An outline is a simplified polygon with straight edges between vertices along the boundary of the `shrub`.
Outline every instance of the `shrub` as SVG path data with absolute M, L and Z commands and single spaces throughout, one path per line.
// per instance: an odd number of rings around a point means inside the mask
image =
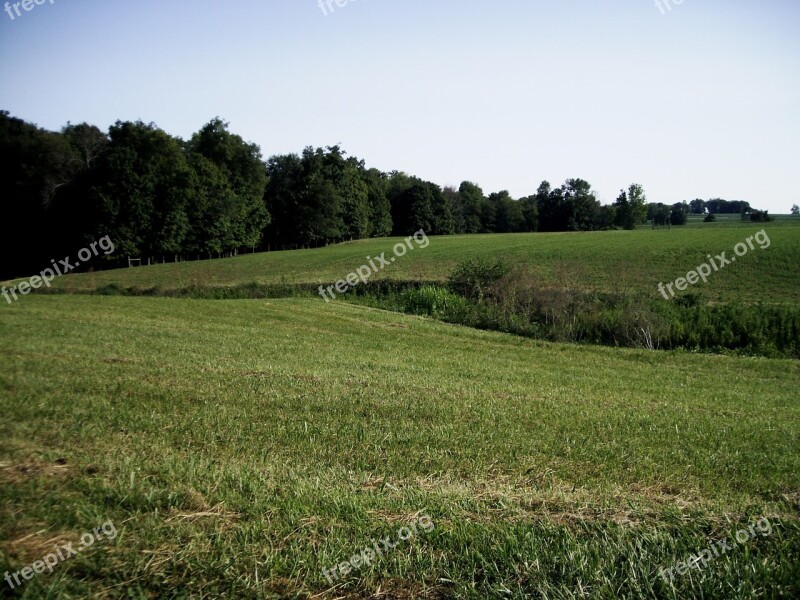
M 558 342 L 572 342 L 655 349 L 683 349 L 691 351 L 729 352 L 751 355 L 800 358 L 800 309 L 793 306 L 706 305 L 700 294 L 688 293 L 667 302 L 660 298 L 645 295 L 539 288 L 530 281 L 519 279 L 520 272 L 501 276 L 505 269 L 501 261 L 493 263 L 463 263 L 451 278 L 451 288 L 414 282 L 396 282 L 390 285 L 377 286 L 360 300 L 378 307 L 432 317 L 443 321 L 481 329 L 494 330 Z M 458 289 L 468 297 L 454 293 L 453 288 Z
M 428 285 L 417 288 L 409 288 L 402 292 L 399 298 L 403 311 L 412 314 L 425 315 L 450 321 L 459 321 L 465 312 L 467 302 L 461 297 L 444 288 L 433 285 Z
M 495 261 L 483 258 L 461 262 L 450 275 L 448 283 L 451 290 L 467 298 L 475 298 L 482 300 L 486 293 L 492 285 L 509 273 L 510 269 L 507 263 L 502 258 Z

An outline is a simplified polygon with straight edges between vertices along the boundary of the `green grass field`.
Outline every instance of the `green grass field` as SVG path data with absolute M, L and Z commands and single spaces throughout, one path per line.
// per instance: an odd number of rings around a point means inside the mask
M 693 226 L 712 227 L 717 226 L 751 227 L 757 225 L 749 221 L 742 221 L 740 214 L 715 214 L 715 222 L 709 223 L 704 222 L 705 215 L 687 215 L 686 225 Z M 770 216 L 771 221 L 763 225 L 772 226 L 800 222 L 800 218 L 790 214 L 777 214 Z
M 735 245 L 763 228 L 752 225 L 745 227 L 676 228 L 669 230 L 610 231 L 589 233 L 513 234 L 432 237 L 427 248 L 413 250 L 376 275 L 373 279 L 443 281 L 461 261 L 481 257 L 504 257 L 511 263 L 528 270 L 544 286 L 613 291 L 642 291 L 656 295 L 658 282 L 671 282 L 724 250 L 730 258 Z M 229 286 L 248 283 L 333 283 L 383 251 L 390 257 L 397 238 L 360 241 L 317 249 L 253 254 L 226 259 L 163 264 L 73 275 L 56 279 L 53 284 L 56 288 L 81 291 L 113 284 L 124 287 L 175 289 L 190 286 Z M 762 251 L 758 245 L 735 264 L 715 273 L 708 283 L 692 288 L 712 301 L 797 303 L 800 299 L 797 273 L 800 262 L 800 228 L 791 223 L 764 224 L 770 243 L 770 247 Z
M 217 300 L 79 295 L 32 294 L 0 309 L 0 575 L 17 572 L 110 521 L 118 533 L 12 588 L 0 580 L 0 596 L 28 598 L 682 598 L 797 598 L 800 592 L 800 361 L 544 343 L 321 298 Z M 533 234 L 436 238 L 384 270 L 383 278 L 441 280 L 460 259 L 502 255 L 524 264 L 553 285 L 642 290 L 676 277 L 760 229 L 722 227 L 590 234 Z M 249 255 L 231 259 L 137 268 L 63 277 L 57 284 L 75 291 L 113 283 L 128 286 L 231 285 L 244 282 L 331 282 L 363 264 L 365 256 L 391 252 L 393 240 L 371 240 L 316 250 Z M 751 252 L 710 279 L 703 294 L 728 301 L 797 303 L 800 227 L 767 227 L 772 245 Z M 385 537 L 397 545 L 340 577 L 329 570 Z M 727 543 L 729 548 L 692 569 L 684 564 L 690 556 Z
M 799 591 L 800 411 L 797 401 L 800 367 L 797 362 L 550 345 L 339 303 L 326 304 L 320 300 L 214 301 L 76 296 L 33 296 L 2 312 L 2 470 L 1 569 L 15 571 L 48 553 L 56 539 L 71 540 L 111 519 L 120 532 L 114 541 L 105 541 L 26 583 L 23 597 L 337 597 L 386 593 L 383 597 L 714 598 L 790 597 Z M 657 573 L 761 517 L 775 525 L 771 532 L 666 585 Z M 381 559 L 330 585 L 321 573 L 425 513 L 436 527 L 402 544 Z

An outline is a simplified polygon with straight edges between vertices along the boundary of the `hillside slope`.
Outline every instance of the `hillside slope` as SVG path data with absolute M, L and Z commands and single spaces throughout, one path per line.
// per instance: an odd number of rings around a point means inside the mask
M 174 596 L 177 588 L 196 597 L 294 597 L 387 594 L 391 597 L 705 597 L 709 598 L 790 597 L 798 592 L 800 457 L 799 362 L 545 344 L 346 304 L 318 300 L 211 301 L 78 296 L 31 296 L 0 312 L 0 408 L 4 415 L 0 445 L 0 570 L 16 570 L 42 556 L 53 536 L 69 537 L 112 519 L 122 534 L 26 584 L 29 594 L 101 595 L 136 580 L 141 596 Z M 707 566 L 666 584 L 658 572 L 763 517 L 771 528 Z M 383 557 L 332 583 L 322 573 L 421 516 L 428 515 L 436 528 L 411 538 Z
M 735 245 L 759 231 L 761 226 L 690 229 L 619 231 L 586 233 L 481 235 L 432 237 L 427 248 L 416 248 L 376 274 L 372 279 L 443 281 L 460 261 L 480 257 L 504 257 L 511 263 L 529 271 L 534 279 L 544 286 L 621 291 L 637 290 L 656 295 L 658 282 L 670 282 L 724 251 L 731 257 Z M 225 259 L 147 266 L 57 277 L 53 287 L 77 291 L 94 289 L 111 284 L 123 287 L 174 289 L 190 286 L 231 286 L 250 283 L 331 284 L 382 253 L 392 257 L 392 247 L 400 240 L 391 238 L 360 241 L 317 249 L 254 254 Z M 757 245 L 737 262 L 713 274 L 707 283 L 692 287 L 692 292 L 700 292 L 710 301 L 783 302 L 800 303 L 800 227 L 768 224 L 765 229 L 771 244 L 764 251 Z

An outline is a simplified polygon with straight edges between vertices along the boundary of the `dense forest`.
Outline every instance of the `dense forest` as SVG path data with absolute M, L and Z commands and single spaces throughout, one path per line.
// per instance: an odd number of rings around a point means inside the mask
M 584 231 L 615 228 L 633 228 L 649 219 L 655 225 L 682 224 L 689 213 L 755 213 L 745 201 L 695 200 L 670 206 L 647 202 L 642 185 L 631 184 L 612 205 L 601 205 L 587 180 L 571 179 L 556 187 L 544 180 L 533 195 L 515 199 L 505 190 L 486 195 L 478 185 L 465 181 L 455 190 L 398 171 L 386 172 L 366 167 L 363 160 L 348 156 L 340 147 L 307 148 L 300 154 L 275 155 L 264 161 L 259 147 L 230 132 L 226 123 L 216 117 L 187 140 L 172 136 L 151 123 L 118 121 L 105 132 L 90 124 L 68 124 L 59 132 L 47 131 L 2 111 L 0 115 L 0 150 L 4 224 L 2 278 L 23 275 L 108 234 L 113 241 L 116 255 L 105 260 L 116 266 L 127 264 L 128 257 L 149 261 L 200 259 L 257 251 L 319 246 L 354 239 L 409 234 L 422 228 L 429 235 L 547 231 Z

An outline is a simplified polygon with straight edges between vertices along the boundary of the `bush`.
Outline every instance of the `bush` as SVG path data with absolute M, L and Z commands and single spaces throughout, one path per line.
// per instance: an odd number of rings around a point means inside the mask
M 730 352 L 749 355 L 800 358 L 800 309 L 793 306 L 768 306 L 710 305 L 705 303 L 700 294 L 687 293 L 668 302 L 648 295 L 540 288 L 531 281 L 521 279 L 518 273 L 501 275 L 506 269 L 501 260 L 493 263 L 464 262 L 451 277 L 451 286 L 468 296 L 460 295 L 445 287 L 414 282 L 393 282 L 372 287 L 358 301 L 382 308 L 431 317 L 447 322 L 482 329 L 499 331 L 557 342 L 587 343 L 650 349 L 683 349 L 691 351 Z
M 448 283 L 451 290 L 466 298 L 475 298 L 481 301 L 492 285 L 509 273 L 510 269 L 507 263 L 502 258 L 495 261 L 487 259 L 478 259 L 461 262 L 450 275 Z
M 464 315 L 467 304 L 466 300 L 444 288 L 433 285 L 427 285 L 417 289 L 413 288 L 407 289 L 400 294 L 399 300 L 403 311 L 408 313 L 429 316 L 450 321 L 459 321 Z

